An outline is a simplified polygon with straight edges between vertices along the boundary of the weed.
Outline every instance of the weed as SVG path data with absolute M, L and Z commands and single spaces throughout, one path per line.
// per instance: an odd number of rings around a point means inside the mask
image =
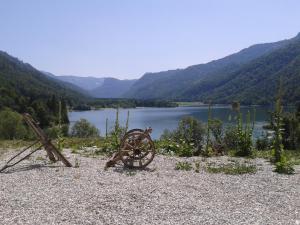
M 200 162 L 198 161 L 196 162 L 195 163 L 195 172 L 198 173 L 200 172 Z
M 77 159 L 79 158 L 75 158 L 75 162 L 74 166 L 75 168 L 79 168 L 80 166 L 80 160 Z
M 180 170 L 189 171 L 193 168 L 191 163 L 187 162 L 177 162 L 175 166 L 175 170 Z
M 126 170 L 126 175 L 129 176 L 134 176 L 138 173 L 137 172 L 132 170 L 128 170 L 127 172 Z
M 281 155 L 281 157 L 280 161 L 275 163 L 275 169 L 274 171 L 278 173 L 285 174 L 294 174 L 295 171 L 291 162 L 288 162 L 285 156 L 283 155 Z
M 227 165 L 224 165 L 217 167 L 209 165 L 206 168 L 209 173 L 223 173 L 233 175 L 237 175 L 251 173 L 249 174 L 256 173 L 257 171 L 257 169 L 255 165 L 249 165 L 237 163 L 233 164 Z
M 39 156 L 35 159 L 39 161 L 44 161 L 46 159 L 41 156 Z

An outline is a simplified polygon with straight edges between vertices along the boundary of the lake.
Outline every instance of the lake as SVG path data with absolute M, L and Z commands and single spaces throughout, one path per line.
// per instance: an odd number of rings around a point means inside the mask
M 153 128 L 152 137 L 154 139 L 158 139 L 165 129 L 172 130 L 176 128 L 180 119 L 186 116 L 192 116 L 206 123 L 208 116 L 208 106 L 199 106 L 197 107 L 187 107 L 165 108 L 144 108 L 122 109 L 119 110 L 119 119 L 121 126 L 125 126 L 128 111 L 130 112 L 129 121 L 129 129 L 137 128 L 141 128 L 143 129 L 149 126 Z M 105 136 L 105 127 L 106 119 L 108 119 L 108 127 L 112 130 L 116 117 L 116 109 L 100 109 L 102 110 L 82 111 L 75 111 L 69 112 L 69 117 L 71 126 L 81 118 L 86 119 L 93 124 L 99 129 L 102 136 Z M 255 121 L 254 137 L 257 137 L 261 135 L 263 130 L 262 127 L 266 124 L 269 117 L 268 111 L 272 108 L 264 107 L 255 107 L 256 112 L 255 117 Z M 233 122 L 233 119 L 229 121 L 230 115 L 234 116 L 230 106 L 214 106 L 212 110 L 212 117 L 222 120 L 225 124 L 229 124 Z M 245 116 L 248 111 L 252 112 L 254 107 L 241 107 L 241 111 L 245 118 Z

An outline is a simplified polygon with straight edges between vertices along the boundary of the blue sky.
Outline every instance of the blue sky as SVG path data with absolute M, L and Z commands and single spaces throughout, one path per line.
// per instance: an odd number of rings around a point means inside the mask
M 123 79 L 140 77 L 146 72 L 154 72 L 171 69 L 182 68 L 195 64 L 204 63 L 230 54 L 256 43 L 270 42 L 293 37 L 300 31 L 300 0 L 167 0 L 42 0 L 0 0 L 0 49 L 30 64 L 39 69 L 59 75 L 66 74 L 86 76 L 111 76 Z

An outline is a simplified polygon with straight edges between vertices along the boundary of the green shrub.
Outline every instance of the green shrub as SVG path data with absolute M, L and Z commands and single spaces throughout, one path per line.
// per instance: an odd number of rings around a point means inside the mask
M 71 131 L 71 135 L 74 137 L 84 138 L 93 137 L 99 137 L 99 131 L 95 126 L 90 123 L 85 119 L 80 119 L 80 120 L 76 122 L 73 126 Z
M 272 137 L 269 136 L 265 134 L 264 133 L 261 137 L 256 140 L 256 149 L 260 151 L 270 150 L 269 149 L 271 148 L 272 144 L 271 141 L 272 143 Z
M 243 121 L 241 112 L 237 111 L 237 117 L 236 124 L 237 125 L 228 127 L 225 133 L 224 141 L 226 145 L 227 150 L 233 150 L 235 156 L 252 156 L 253 152 L 253 145 L 252 136 L 254 127 L 255 115 L 255 110 L 254 113 L 252 124 L 251 123 L 250 118 L 251 120 L 250 112 L 247 113 L 247 120 L 245 125 L 243 125 Z M 238 105 L 234 105 L 236 106 L 238 110 L 239 109 Z
M 176 171 L 177 170 L 181 170 L 188 171 L 192 170 L 192 168 L 193 168 L 191 163 L 187 162 L 177 162 L 175 166 Z
M 177 129 L 173 131 L 167 131 L 166 129 L 160 139 L 164 143 L 161 145 L 166 153 L 170 152 L 175 154 L 179 156 L 185 156 L 187 157 L 195 155 L 199 155 L 201 151 L 205 135 L 205 131 L 204 127 L 202 123 L 196 119 L 192 117 L 184 117 L 179 123 Z
M 292 163 L 288 162 L 285 156 L 282 155 L 281 158 L 281 160 L 275 163 L 275 172 L 285 174 L 293 174 L 295 171 L 293 167 Z
M 193 143 L 198 153 L 201 151 L 205 135 L 205 130 L 204 126 L 200 121 L 195 118 L 191 117 L 184 117 L 179 123 L 179 125 L 175 133 L 174 138 L 177 140 L 183 140 L 186 142 L 185 143 L 189 144 Z
M 200 172 L 200 162 L 198 161 L 196 162 L 195 163 L 195 172 L 198 173 Z
M 232 126 L 228 126 L 225 131 L 224 137 L 224 141 L 225 147 L 228 149 L 226 150 L 231 150 L 236 149 L 237 143 L 237 139 L 238 139 L 237 135 L 237 131 L 236 127 Z
M 10 140 L 15 139 L 20 139 L 28 137 L 28 133 L 27 129 L 24 124 L 22 116 L 16 112 L 13 111 L 9 109 L 5 109 L 0 112 L 0 139 L 6 139 Z
M 219 144 L 220 143 L 222 143 L 223 139 L 223 122 L 221 120 L 217 119 L 212 119 L 210 122 L 210 130 L 212 134 L 214 141 Z
M 237 175 L 249 173 L 256 173 L 257 171 L 257 169 L 255 165 L 251 165 L 241 164 L 237 162 L 235 164 L 225 165 L 223 165 L 218 167 L 209 165 L 206 170 L 210 173 L 223 173 L 233 175 Z
M 183 140 L 182 139 L 175 142 L 175 141 L 168 139 L 170 140 L 165 140 L 159 141 L 157 145 L 161 154 L 172 155 L 176 155 L 182 157 L 189 157 L 193 156 L 194 152 L 194 147 L 193 143 L 188 144 Z
M 68 124 L 63 124 L 63 126 L 62 124 L 60 128 L 58 125 L 55 125 L 46 129 L 46 132 L 49 138 L 54 139 L 58 138 L 58 136 L 64 136 L 64 137 L 68 136 L 69 126 Z

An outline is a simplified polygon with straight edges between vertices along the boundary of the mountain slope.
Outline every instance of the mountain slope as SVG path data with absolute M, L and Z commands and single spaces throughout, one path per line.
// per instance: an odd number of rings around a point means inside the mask
M 78 103 L 87 99 L 85 96 L 71 89 L 64 83 L 55 81 L 54 79 L 50 78 L 34 68 L 30 65 L 19 60 L 11 56 L 4 52 L 0 51 L 0 110 L 7 107 L 19 112 L 29 112 L 40 121 L 42 126 L 47 126 L 56 119 L 58 110 L 58 102 L 60 98 L 62 101 L 62 106 L 66 115 L 66 101 L 69 105 L 71 104 Z M 67 115 L 65 116 L 64 122 L 68 122 Z
M 120 80 L 113 78 L 105 78 L 104 81 L 101 86 L 98 87 L 94 89 L 89 92 L 91 96 L 99 98 L 119 98 L 123 96 L 127 91 L 129 91 L 132 86 L 136 81 L 137 80 Z
M 198 100 L 202 98 L 201 92 L 209 91 L 217 86 L 221 86 L 226 80 L 230 78 L 230 75 L 240 70 L 245 65 L 258 58 L 288 45 L 298 39 L 299 35 L 294 38 L 273 43 L 260 44 L 252 46 L 241 51 L 221 59 L 210 62 L 210 63 L 191 66 L 185 69 L 181 69 L 161 72 L 157 73 L 148 73 L 146 74 L 132 86 L 131 90 L 124 95 L 127 97 L 137 97 L 143 99 L 149 99 L 154 98 L 177 100 Z
M 65 75 L 61 76 L 57 76 L 54 78 L 61 80 L 65 82 L 71 83 L 81 88 L 81 89 L 89 91 L 94 89 L 102 85 L 105 79 L 105 78 L 88 77 L 84 77 L 68 75 Z
M 69 89 L 82 94 L 86 96 L 90 96 L 90 93 L 86 90 L 82 88 L 76 84 L 71 83 L 73 82 L 68 81 L 68 79 L 59 79 L 53 74 L 48 72 L 42 71 L 40 71 L 44 74 L 49 78 L 55 82 L 57 82 L 61 84 Z
M 80 91 L 83 93 L 88 93 L 90 96 L 98 98 L 119 98 L 123 96 L 127 91 L 129 91 L 132 86 L 136 81 L 135 79 L 129 80 L 121 80 L 113 78 L 107 77 L 103 78 L 89 77 L 67 76 L 57 76 L 53 78 L 55 78 L 59 80 L 67 82 L 79 87 L 80 89 L 86 91 L 84 92 Z
M 280 77 L 282 80 L 284 99 L 285 103 L 295 103 L 300 101 L 300 37 L 298 40 L 265 56 L 259 58 L 244 66 L 237 71 L 229 75 L 226 81 L 223 82 L 222 85 L 209 85 L 214 87 L 205 91 L 200 86 L 196 87 L 193 87 L 194 92 L 185 93 L 186 96 L 191 96 L 196 99 L 201 99 L 205 101 L 211 100 L 218 103 L 229 103 L 235 100 L 237 100 L 245 104 L 269 104 L 273 102 L 277 92 Z

